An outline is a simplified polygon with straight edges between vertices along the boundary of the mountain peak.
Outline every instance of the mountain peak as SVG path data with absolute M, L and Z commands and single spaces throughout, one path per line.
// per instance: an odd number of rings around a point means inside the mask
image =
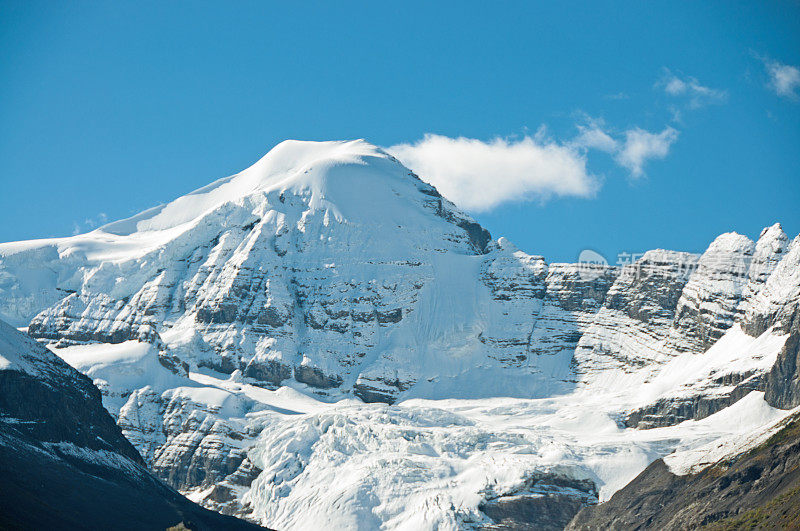
M 788 241 L 788 237 L 782 228 L 781 223 L 776 223 L 771 226 L 764 228 L 761 232 L 757 244 L 757 248 L 770 248 L 780 252 L 786 247 Z
M 771 235 L 774 237 L 782 235 L 786 236 L 783 230 L 782 226 L 778 221 L 772 225 L 763 229 L 760 234 L 760 237 L 764 237 L 766 235 Z
M 349 141 L 308 141 L 288 140 L 281 142 L 255 163 L 243 171 L 218 180 L 165 204 L 152 208 L 132 217 L 102 226 L 101 231 L 121 236 L 129 235 L 135 232 L 159 231 L 174 228 L 194 220 L 226 203 L 239 201 L 256 193 L 266 193 L 276 190 L 309 190 L 320 193 L 326 188 L 332 169 L 339 166 L 374 166 L 376 174 L 386 173 L 387 167 L 377 167 L 388 163 L 409 172 L 379 148 L 359 138 Z

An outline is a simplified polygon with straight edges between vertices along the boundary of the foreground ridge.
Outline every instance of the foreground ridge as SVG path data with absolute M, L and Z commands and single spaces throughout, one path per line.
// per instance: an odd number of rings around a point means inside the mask
M 102 407 L 100 393 L 89 380 L 47 350 L 0 320 L 0 475 L 0 527 L 14 529 L 68 528 L 73 529 L 163 529 L 182 522 L 194 529 L 263 529 L 257 526 L 206 510 L 194 504 L 150 474 L 136 450 L 123 436 L 111 417 Z
M 800 525 L 800 414 L 795 414 L 779 424 L 773 435 L 758 445 L 737 455 L 729 456 L 688 475 L 675 475 L 662 459 L 657 460 L 607 502 L 598 506 L 582 509 L 566 529 L 656 529 L 673 530 L 697 528 L 720 529 L 794 529 Z

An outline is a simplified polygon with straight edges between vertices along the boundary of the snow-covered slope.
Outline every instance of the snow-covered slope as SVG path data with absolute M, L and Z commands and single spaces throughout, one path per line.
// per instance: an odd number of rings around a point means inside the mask
M 392 157 L 365 142 L 286 142 L 248 169 L 134 217 L 70 238 L 0 244 L 0 316 L 22 327 L 96 382 L 123 431 L 160 476 L 207 505 L 281 528 L 342 525 L 386 528 L 464 527 L 489 523 L 514 504 L 544 499 L 576 507 L 608 496 L 652 461 L 674 449 L 746 429 L 704 423 L 747 396 L 741 407 L 766 412 L 762 394 L 782 397 L 786 408 L 800 390 L 783 384 L 792 369 L 800 292 L 800 238 L 790 243 L 778 224 L 765 230 L 757 243 L 735 233 L 720 235 L 702 255 L 660 250 L 649 251 L 637 262 L 621 268 L 547 263 L 544 258 L 525 254 L 504 238 L 494 241 L 484 229 Z

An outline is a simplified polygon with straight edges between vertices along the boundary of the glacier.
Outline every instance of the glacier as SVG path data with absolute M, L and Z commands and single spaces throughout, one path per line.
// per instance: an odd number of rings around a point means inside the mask
M 101 389 L 105 406 L 157 476 L 202 505 L 276 528 L 455 529 L 488 527 L 509 503 L 547 501 L 573 507 L 606 500 L 654 460 L 677 451 L 689 457 L 715 441 L 746 436 L 788 415 L 795 395 L 775 373 L 800 332 L 800 237 L 790 240 L 778 224 L 766 228 L 756 242 L 736 233 L 721 234 L 702 255 L 658 249 L 623 267 L 551 263 L 491 234 L 381 148 L 360 142 L 283 142 L 248 169 L 140 214 L 73 237 L 0 244 L 0 318 L 22 328 L 92 380 Z M 695 466 L 684 456 L 681 470 Z

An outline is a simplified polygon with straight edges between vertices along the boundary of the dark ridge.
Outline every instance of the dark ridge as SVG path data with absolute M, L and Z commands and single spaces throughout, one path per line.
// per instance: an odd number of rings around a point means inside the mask
M 582 530 L 610 529 L 643 529 L 676 530 L 705 528 L 712 529 L 797 529 L 800 524 L 800 414 L 796 414 L 786 421 L 783 427 L 765 443 L 732 459 L 719 461 L 696 474 L 681 476 L 673 474 L 661 458 L 654 462 L 608 501 L 596 506 L 583 508 L 570 523 L 567 529 Z
M 19 332 L 0 322 L 0 333 L 20 335 L 25 358 L 35 364 L 39 374 L 30 374 L 16 370 L 0 370 L 0 529 L 69 529 L 162 530 L 182 523 L 189 530 L 254 530 L 263 528 L 239 519 L 209 511 L 192 502 L 162 482 L 146 469 L 142 458 L 125 438 L 111 416 L 102 406 L 100 392 L 89 379 Z

